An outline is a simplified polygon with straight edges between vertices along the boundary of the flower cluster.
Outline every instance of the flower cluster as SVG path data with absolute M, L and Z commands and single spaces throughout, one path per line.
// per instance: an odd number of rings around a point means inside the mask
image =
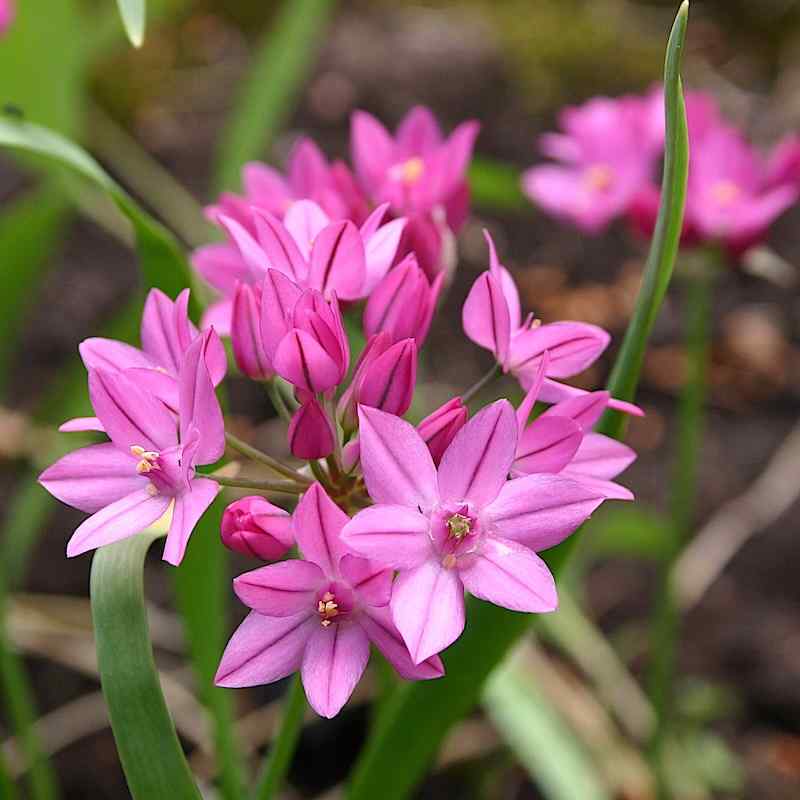
M 564 108 L 558 120 L 563 132 L 545 134 L 540 141 L 541 151 L 557 163 L 532 167 L 522 176 L 523 188 L 531 199 L 547 212 L 569 220 L 588 233 L 602 231 L 616 217 L 627 216 L 639 230 L 649 235 L 653 230 L 659 202 L 658 173 L 664 140 L 663 91 L 660 86 L 643 96 L 626 96 L 616 99 L 597 97 L 580 106 Z M 800 138 L 790 135 L 777 144 L 767 158 L 762 158 L 737 128 L 724 119 L 713 97 L 701 92 L 686 92 L 690 161 L 683 234 L 684 245 L 712 244 L 721 246 L 735 257 L 763 239 L 773 221 L 797 201 L 800 191 Z
M 538 553 L 563 541 L 606 499 L 631 500 L 633 495 L 614 480 L 636 457 L 631 449 L 592 430 L 607 407 L 638 415 L 640 410 L 601 391 L 588 392 L 563 383 L 592 364 L 609 344 L 609 335 L 595 326 L 573 321 L 543 323 L 523 311 L 513 276 L 500 262 L 488 233 L 488 269 L 477 278 L 463 305 L 463 331 L 496 360 L 491 376 L 511 375 L 527 393 L 517 409 L 503 399 L 469 414 L 475 390 L 453 397 L 414 426 L 404 418 L 414 398 L 419 356 L 444 286 L 452 245 L 444 245 L 468 212 L 465 173 L 477 127 L 466 122 L 445 140 L 428 110 L 414 109 L 393 137 L 371 116 L 359 112 L 353 119 L 353 174 L 343 163 L 330 164 L 310 140 L 296 145 L 286 177 L 262 164 L 245 168 L 245 196 L 224 195 L 210 213 L 230 239 L 195 253 L 194 266 L 222 295 L 197 329 L 189 319 L 189 290 L 173 301 L 157 290 L 149 292 L 142 319 L 140 348 L 108 339 L 87 339 L 80 347 L 95 416 L 68 421 L 61 430 L 102 432 L 110 440 L 71 452 L 44 472 L 39 480 L 55 497 L 91 515 L 75 532 L 66 549 L 70 556 L 137 534 L 165 515 L 170 525 L 163 558 L 179 565 L 195 525 L 224 485 L 246 486 L 296 497 L 292 513 L 255 494 L 237 499 L 224 512 L 220 534 L 226 547 L 266 563 L 234 580 L 234 591 L 251 612 L 233 635 L 219 665 L 217 684 L 237 687 L 272 682 L 299 669 L 311 705 L 322 715 L 334 716 L 347 701 L 367 664 L 372 643 L 405 679 L 432 679 L 444 674 L 440 653 L 459 637 L 465 625 L 465 593 L 517 612 L 547 612 L 557 608 L 555 581 Z M 215 390 L 229 366 L 218 332 L 230 335 L 234 361 L 242 374 L 267 384 L 287 422 L 288 448 L 306 466 L 291 467 L 227 434 Z M 283 482 L 239 482 L 214 470 L 228 445 L 276 470 Z M 360 317 L 364 344 L 357 353 L 347 332 Z

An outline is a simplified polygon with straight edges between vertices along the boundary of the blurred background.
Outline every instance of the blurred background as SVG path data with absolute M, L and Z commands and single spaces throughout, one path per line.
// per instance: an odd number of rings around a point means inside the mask
M 267 108 L 272 73 L 264 69 L 263 48 L 280 19 L 282 4 L 263 0 L 161 0 L 148 3 L 148 35 L 140 51 L 130 48 L 111 0 L 19 0 L 18 21 L 0 45 L 0 100 L 6 113 L 48 125 L 84 144 L 113 176 L 192 248 L 215 237 L 198 212 L 222 184 L 236 189 L 236 175 L 221 165 L 233 138 L 229 115 L 246 91 L 252 97 L 249 124 L 263 139 L 262 158 L 281 166 L 298 135 L 311 135 L 330 157 L 347 157 L 349 113 L 363 107 L 392 127 L 413 104 L 428 104 L 447 129 L 472 116 L 482 124 L 472 176 L 473 215 L 460 237 L 458 271 L 430 337 L 421 394 L 430 409 L 483 374 L 490 362 L 461 334 L 460 309 L 468 288 L 487 262 L 481 227 L 488 226 L 521 288 L 524 305 L 546 321 L 571 317 L 605 326 L 618 344 L 633 306 L 646 247 L 621 224 L 592 239 L 535 211 L 519 194 L 516 174 L 538 160 L 537 134 L 555 128 L 558 108 L 596 95 L 643 91 L 660 78 L 674 2 L 619 0 L 468 0 L 461 2 L 336 2 L 315 46 L 284 55 L 298 85 L 285 104 Z M 769 248 L 718 280 L 714 305 L 710 407 L 702 455 L 695 543 L 678 567 L 685 613 L 678 659 L 674 770 L 681 797 L 780 800 L 800 797 L 800 554 L 797 544 L 800 478 L 800 209 L 794 208 L 773 227 Z M 120 798 L 128 796 L 96 678 L 87 592 L 90 558 L 65 559 L 64 546 L 81 515 L 53 502 L 31 479 L 66 442 L 51 426 L 69 416 L 67 391 L 79 369 L 77 343 L 110 328 L 138 287 L 129 231 L 109 204 L 86 187 L 3 153 L 0 157 L 0 485 L 7 645 L 22 656 L 36 710 L 35 727 L 67 798 Z M 641 455 L 624 479 L 641 501 L 632 507 L 611 506 L 597 516 L 565 589 L 564 608 L 543 624 L 520 657 L 535 690 L 534 748 L 553 741 L 538 779 L 490 716 L 480 712 L 453 731 L 420 798 L 582 798 L 570 784 L 574 758 L 615 798 L 653 798 L 644 745 L 652 712 L 638 682 L 648 661 L 647 623 L 658 560 L 663 557 L 675 400 L 683 379 L 679 285 L 667 297 L 647 356 L 639 400 L 648 414 L 630 425 L 628 441 Z M 683 71 L 686 86 L 714 92 L 726 113 L 765 147 L 800 126 L 800 1 L 694 0 Z M 147 572 L 153 638 L 179 731 L 199 775 L 213 776 L 200 708 L 193 696 L 166 568 Z M 343 781 L 365 735 L 367 708 L 356 700 L 334 723 L 312 721 L 303 734 L 288 796 L 314 797 Z M 232 379 L 230 409 L 241 433 L 274 452 L 286 447 L 283 430 L 253 383 Z M 275 691 L 237 695 L 243 737 L 254 755 L 271 737 Z M 25 775 L 24 751 L 5 715 L 0 720 L 3 754 L 13 776 Z M 5 672 L 6 713 L 26 684 L 10 667 Z M 603 385 L 615 347 L 579 384 Z

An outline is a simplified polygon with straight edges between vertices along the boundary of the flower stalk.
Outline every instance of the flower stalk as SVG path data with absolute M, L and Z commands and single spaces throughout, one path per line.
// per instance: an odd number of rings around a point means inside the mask
M 263 464 L 278 474 L 295 482 L 307 485 L 309 485 L 313 482 L 296 470 L 286 465 L 264 452 L 248 444 L 231 433 L 226 431 L 225 438 L 228 445 L 243 455 L 259 463 Z

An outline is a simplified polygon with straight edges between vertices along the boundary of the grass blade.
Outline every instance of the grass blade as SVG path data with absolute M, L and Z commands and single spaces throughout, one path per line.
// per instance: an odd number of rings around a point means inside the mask
M 277 18 L 259 46 L 247 79 L 239 93 L 222 138 L 217 159 L 215 191 L 232 190 L 239 187 L 241 167 L 247 162 L 263 156 L 293 108 L 297 94 L 313 64 L 320 39 L 334 6 L 334 0 L 285 0 Z
M 141 46 L 144 40 L 145 30 L 145 19 L 146 15 L 145 0 L 117 0 L 120 14 L 122 18 L 124 27 L 128 37 L 133 46 L 137 48 Z
M 476 705 L 486 679 L 530 623 L 530 616 L 512 613 L 470 598 L 467 628 L 462 636 L 449 650 L 445 658 L 447 674 L 443 679 L 403 685 L 388 702 L 375 731 L 355 767 L 347 800 L 369 800 L 379 796 L 384 800 L 401 800 L 409 795 L 422 777 L 449 728 Z M 648 270 L 631 327 L 641 339 L 635 341 L 627 334 L 620 359 L 623 365 L 615 369 L 612 384 L 615 394 L 630 399 L 635 388 L 647 338 L 671 274 L 681 229 L 688 159 L 685 116 L 679 72 L 681 52 L 686 29 L 688 3 L 684 2 L 673 27 L 667 49 L 665 74 L 667 115 L 668 119 L 664 188 L 656 233 L 648 262 Z M 577 534 L 545 555 L 557 577 L 576 539 Z M 617 426 L 610 433 L 621 433 Z
M 100 549 L 95 553 L 92 563 L 90 592 L 100 678 L 119 755 L 131 794 L 135 800 L 149 800 L 168 797 L 172 800 L 200 800 L 200 794 L 188 766 L 165 702 L 154 662 L 145 607 L 143 577 L 144 560 L 150 545 L 164 534 L 151 530 Z

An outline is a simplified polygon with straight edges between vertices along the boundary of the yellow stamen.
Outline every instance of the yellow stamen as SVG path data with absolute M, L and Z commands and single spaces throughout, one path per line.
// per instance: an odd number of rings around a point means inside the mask
M 470 518 L 458 513 L 451 516 L 447 521 L 447 525 L 450 536 L 459 540 L 462 539 L 470 533 L 471 529 L 471 523 Z
M 741 189 L 735 182 L 728 180 L 721 180 L 714 185 L 711 190 L 712 197 L 719 205 L 728 206 L 737 200 L 741 194 Z
M 611 168 L 604 164 L 594 164 L 588 168 L 584 174 L 583 179 L 585 184 L 589 189 L 597 191 L 603 191 L 610 188 L 614 179 L 614 174 Z
M 160 469 L 158 462 L 160 454 L 155 451 L 148 451 L 139 445 L 135 445 L 130 448 L 132 455 L 140 459 L 136 466 L 136 472 L 141 475 L 146 474 L 155 469 Z
M 322 627 L 328 627 L 331 623 L 331 619 L 339 614 L 338 605 L 335 601 L 334 595 L 330 592 L 326 592 L 318 603 L 318 612 L 323 618 L 321 621 Z
M 424 172 L 424 161 L 418 157 L 413 157 L 400 164 L 395 165 L 391 170 L 391 177 L 406 184 L 414 184 L 421 178 Z
M 457 562 L 456 556 L 452 553 L 446 555 L 442 560 L 442 566 L 447 569 L 451 569 L 455 567 Z

